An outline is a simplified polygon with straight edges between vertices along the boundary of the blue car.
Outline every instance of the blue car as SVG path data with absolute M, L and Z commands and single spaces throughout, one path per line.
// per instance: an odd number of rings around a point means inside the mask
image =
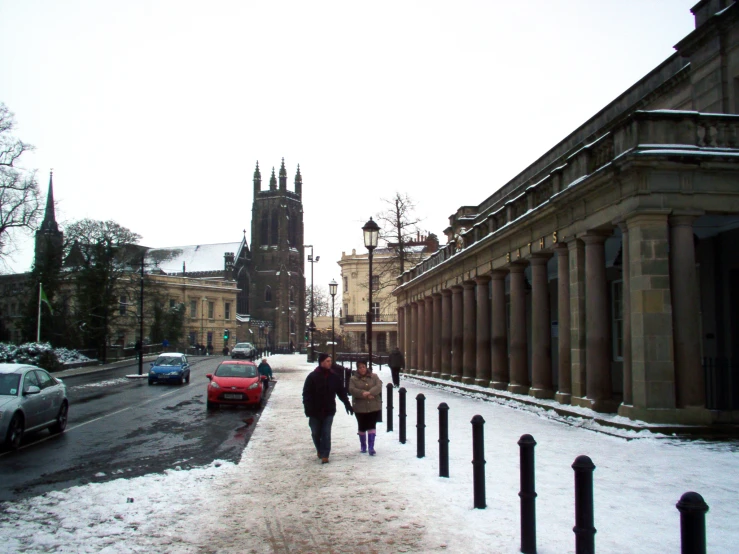
M 148 375 L 148 384 L 174 382 L 178 384 L 189 383 L 190 379 L 190 365 L 185 354 L 177 353 L 167 353 L 159 356 L 156 361 L 152 362 L 150 371 Z

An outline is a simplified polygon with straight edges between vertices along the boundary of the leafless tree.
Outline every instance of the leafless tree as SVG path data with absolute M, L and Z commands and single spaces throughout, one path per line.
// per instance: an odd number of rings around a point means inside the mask
M 35 172 L 23 168 L 18 165 L 21 157 L 24 153 L 33 150 L 32 146 L 14 137 L 10 134 L 15 126 L 14 114 L 10 112 L 4 104 L 0 103 L 0 260 L 13 250 L 12 235 L 13 230 L 34 230 L 42 213 L 42 208 L 38 185 L 35 178 Z
M 314 285 L 313 302 L 314 300 L 314 317 L 319 316 L 330 316 L 331 310 L 331 301 L 330 296 L 326 288 L 318 285 Z M 311 289 L 310 285 L 306 285 L 305 302 L 306 323 L 310 323 L 311 307 Z

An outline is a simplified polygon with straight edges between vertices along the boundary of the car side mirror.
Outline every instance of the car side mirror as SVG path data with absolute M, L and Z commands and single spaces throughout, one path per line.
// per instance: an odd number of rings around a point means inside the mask
M 209 378 L 207 379 L 212 380 L 213 375 L 211 374 L 206 374 L 206 378 Z
M 24 395 L 31 395 L 38 394 L 41 392 L 39 387 L 31 385 L 24 391 Z
M 154 367 L 155 363 L 154 362 L 150 362 L 150 367 Z

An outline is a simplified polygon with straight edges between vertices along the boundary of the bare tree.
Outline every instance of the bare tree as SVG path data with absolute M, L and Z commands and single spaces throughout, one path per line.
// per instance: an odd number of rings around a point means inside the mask
M 34 230 L 42 213 L 42 207 L 40 199 L 39 188 L 35 178 L 35 171 L 30 171 L 18 166 L 19 160 L 24 153 L 33 150 L 32 146 L 14 137 L 10 133 L 15 126 L 14 116 L 4 104 L 0 103 L 0 260 L 12 250 L 12 231 L 17 229 L 22 230 Z
M 330 296 L 326 288 L 315 284 L 313 296 L 314 306 L 313 316 L 330 316 L 331 310 L 331 303 Z M 311 307 L 311 289 L 310 285 L 306 285 L 305 302 L 306 323 L 310 323 Z

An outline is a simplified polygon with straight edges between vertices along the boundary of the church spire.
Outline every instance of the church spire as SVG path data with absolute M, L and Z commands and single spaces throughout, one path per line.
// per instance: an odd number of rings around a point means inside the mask
M 43 221 L 39 230 L 44 233 L 59 233 L 58 225 L 55 218 L 54 200 L 53 193 L 53 170 L 51 170 L 50 175 L 45 213 Z
M 259 169 L 258 160 L 256 166 L 253 177 L 254 189 L 254 197 L 261 191 L 261 174 Z
M 276 188 L 277 182 L 275 174 L 275 170 L 273 166 L 272 170 L 272 174 L 270 180 L 270 190 L 275 190 Z
M 281 167 L 279 171 L 280 189 L 281 191 L 285 191 L 287 186 L 287 175 L 284 160 L 284 156 L 282 159 Z
M 295 193 L 299 196 L 297 197 L 301 197 L 302 193 L 302 177 L 300 172 L 300 168 L 299 164 L 298 164 L 294 182 L 295 188 Z

